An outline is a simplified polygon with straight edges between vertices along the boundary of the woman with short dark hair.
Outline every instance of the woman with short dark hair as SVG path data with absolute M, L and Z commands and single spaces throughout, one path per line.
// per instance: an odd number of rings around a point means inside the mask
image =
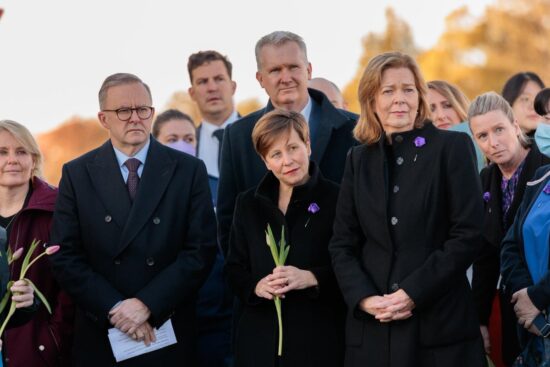
M 278 110 L 274 110 L 261 118 L 255 126 L 252 135 L 253 145 L 269 170 L 257 187 L 240 194 L 237 199 L 225 270 L 230 286 L 242 304 L 242 312 L 236 321 L 235 366 L 244 367 L 296 366 L 305 367 L 337 367 L 343 365 L 344 329 L 345 307 L 332 270 L 328 247 L 331 235 L 338 190 L 338 186 L 324 178 L 315 163 L 308 159 L 311 152 L 308 126 L 301 113 Z M 290 247 L 286 263 L 276 267 L 266 240 L 266 230 L 269 225 L 272 229 L 275 239 L 278 243 L 282 237 Z M 273 299 L 280 296 L 283 334 L 281 356 L 278 349 L 278 337 L 279 333 L 276 309 Z

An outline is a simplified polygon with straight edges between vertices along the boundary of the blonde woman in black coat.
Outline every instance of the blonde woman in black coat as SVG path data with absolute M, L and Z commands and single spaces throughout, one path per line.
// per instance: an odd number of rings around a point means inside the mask
M 476 256 L 480 246 L 482 203 L 473 145 L 467 134 L 436 129 L 427 119 L 429 112 L 426 96 L 426 87 L 417 65 L 410 56 L 397 52 L 376 55 L 368 64 L 359 85 L 361 116 L 354 132 L 356 137 L 363 145 L 352 149 L 348 157 L 338 202 L 333 237 L 329 246 L 336 275 L 348 307 L 345 367 L 413 367 L 458 366 L 480 367 L 486 364 L 476 315 L 465 272 Z
M 337 285 L 331 265 L 328 244 L 331 237 L 338 190 L 338 186 L 324 178 L 315 163 L 308 160 L 311 152 L 307 123 L 300 113 L 275 110 L 265 115 L 256 125 L 252 136 L 255 148 L 269 170 L 258 186 L 238 195 L 225 269 L 230 285 L 242 304 L 242 313 L 236 321 L 235 367 L 269 367 L 273 366 L 296 367 L 343 367 L 344 349 L 344 324 L 345 306 Z M 286 242 L 291 246 L 285 265 L 276 267 L 266 240 L 265 230 L 269 224 L 273 230 L 276 241 L 280 240 L 282 226 Z M 282 355 L 278 357 L 278 323 L 273 297 L 282 296 L 282 314 L 283 332 Z

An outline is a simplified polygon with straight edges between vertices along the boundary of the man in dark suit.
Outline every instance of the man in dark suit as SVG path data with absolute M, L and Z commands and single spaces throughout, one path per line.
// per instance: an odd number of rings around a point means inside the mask
M 197 157 L 204 161 L 206 166 L 213 196 L 215 203 L 219 176 L 219 154 L 221 149 L 224 129 L 239 118 L 234 104 L 233 97 L 236 90 L 236 82 L 232 80 L 232 65 L 228 58 L 213 50 L 195 52 L 189 57 L 187 66 L 191 85 L 188 91 L 192 99 L 196 103 L 201 115 L 202 120 L 197 130 Z
M 113 74 L 105 80 L 99 92 L 100 110 L 98 114 L 101 125 L 109 131 L 110 139 L 103 145 L 64 165 L 52 232 L 52 242 L 61 245 L 61 250 L 52 259 L 54 270 L 63 287 L 73 296 L 78 307 L 75 321 L 73 357 L 75 366 L 141 366 L 166 365 L 194 366 L 195 333 L 195 296 L 211 265 L 216 244 L 215 222 L 205 167 L 200 160 L 163 146 L 150 137 L 151 120 L 154 112 L 149 87 L 133 74 Z M 114 327 L 136 340 L 147 344 L 155 339 L 154 329 L 168 322 L 172 324 L 177 340 L 175 344 L 116 364 L 107 336 L 108 329 Z
M 190 56 L 188 62 L 188 70 L 191 86 L 188 90 L 191 97 L 196 103 L 203 119 L 197 130 L 197 155 L 206 165 L 211 190 L 213 194 L 213 200 L 215 206 L 219 174 L 219 161 L 224 129 L 240 117 L 235 109 L 233 98 L 236 88 L 236 83 L 232 79 L 232 65 L 228 58 L 213 50 L 195 52 Z M 198 367 L 221 367 L 230 365 L 230 336 L 232 313 L 232 297 L 223 275 L 223 256 L 219 250 L 214 265 L 208 278 L 199 293 L 197 305 L 198 327 Z
M 339 183 L 343 174 L 346 155 L 350 147 L 356 144 L 352 134 L 357 118 L 354 114 L 335 108 L 323 93 L 308 88 L 308 81 L 311 77 L 312 68 L 307 58 L 306 45 L 301 37 L 290 32 L 277 31 L 263 37 L 257 42 L 255 50 L 257 65 L 256 78 L 269 97 L 269 101 L 266 107 L 250 114 L 237 121 L 225 130 L 222 152 L 220 180 L 218 190 L 217 214 L 218 220 L 219 240 L 223 250 L 227 252 L 230 229 L 233 217 L 234 206 L 237 194 L 258 184 L 266 171 L 265 165 L 254 150 L 251 139 L 251 133 L 257 121 L 266 113 L 276 108 L 301 112 L 309 123 L 312 150 L 311 159 L 315 161 L 326 178 Z

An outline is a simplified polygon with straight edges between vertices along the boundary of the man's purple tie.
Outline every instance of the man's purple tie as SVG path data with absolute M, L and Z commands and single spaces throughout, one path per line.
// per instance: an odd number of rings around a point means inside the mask
M 139 167 L 141 163 L 138 159 L 134 158 L 130 158 L 123 164 L 128 168 L 129 172 L 127 183 L 128 192 L 132 201 L 133 202 L 136 195 L 138 183 L 139 183 L 139 177 L 137 172 Z

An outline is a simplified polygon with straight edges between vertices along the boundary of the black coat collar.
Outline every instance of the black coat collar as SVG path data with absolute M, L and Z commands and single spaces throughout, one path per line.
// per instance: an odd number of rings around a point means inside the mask
M 290 203 L 295 203 L 305 201 L 312 197 L 319 181 L 323 177 L 314 161 L 310 161 L 309 166 L 309 171 L 310 179 L 305 184 L 295 187 L 294 187 L 290 201 Z M 271 171 L 268 171 L 262 179 L 255 191 L 255 197 L 267 202 L 272 206 L 278 207 L 279 185 L 279 181 Z

